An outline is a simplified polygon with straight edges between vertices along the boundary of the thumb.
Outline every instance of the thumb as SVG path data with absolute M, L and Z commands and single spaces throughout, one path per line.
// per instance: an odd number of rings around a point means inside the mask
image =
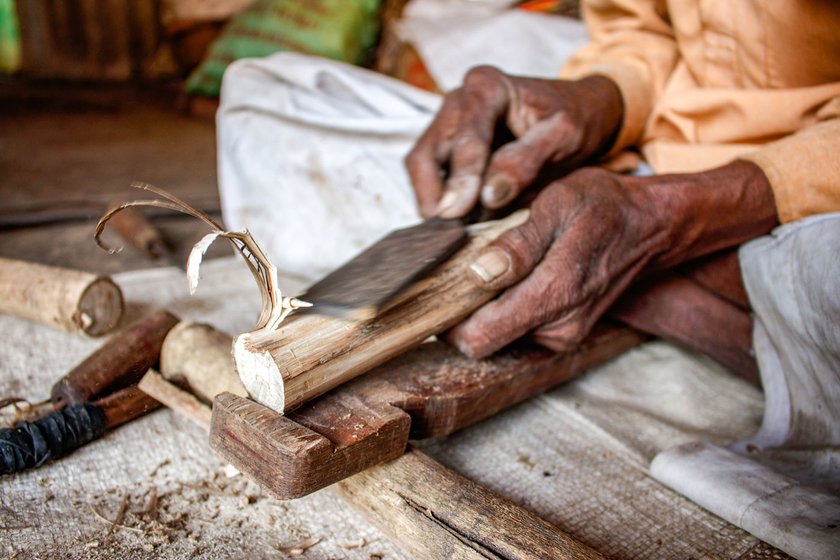
M 516 284 L 527 276 L 542 259 L 551 242 L 550 232 L 544 232 L 531 215 L 525 223 L 504 233 L 482 250 L 476 258 L 469 264 L 470 278 L 477 285 L 487 290 L 500 290 Z

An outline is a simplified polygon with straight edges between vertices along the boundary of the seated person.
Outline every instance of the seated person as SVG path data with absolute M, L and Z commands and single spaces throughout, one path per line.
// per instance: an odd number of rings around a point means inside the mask
M 629 0 L 588 0 L 582 6 L 592 42 L 570 58 L 559 80 L 514 77 L 489 67 L 473 68 L 460 88 L 446 95 L 439 113 L 405 160 L 423 216 L 465 217 L 477 204 L 489 209 L 503 208 L 525 191 L 538 191 L 529 220 L 488 247 L 471 266 L 472 282 L 505 292 L 484 306 L 451 333 L 450 340 L 466 354 L 483 358 L 527 333 L 557 352 L 576 346 L 606 311 L 641 329 L 689 344 L 748 377 L 756 377 L 749 309 L 734 250 L 780 224 L 840 209 L 840 8 L 836 3 L 794 2 L 770 5 L 747 1 L 719 2 L 712 11 L 695 2 Z M 809 259 L 795 267 L 816 270 L 840 259 L 837 225 L 821 253 L 795 253 L 784 258 Z M 651 176 L 619 174 L 595 165 L 620 166 L 640 153 L 656 173 Z M 840 344 L 838 318 L 826 306 L 818 328 L 832 332 L 829 344 Z M 836 276 L 800 290 L 840 293 Z M 777 292 L 770 299 L 793 296 Z

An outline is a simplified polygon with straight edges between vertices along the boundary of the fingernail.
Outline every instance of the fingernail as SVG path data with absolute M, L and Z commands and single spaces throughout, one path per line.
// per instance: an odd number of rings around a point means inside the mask
M 478 276 L 484 283 L 489 283 L 504 274 L 510 267 L 510 260 L 507 254 L 503 251 L 499 249 L 492 249 L 477 258 L 476 260 L 469 265 L 470 270 Z
M 510 195 L 513 187 L 511 183 L 504 179 L 497 179 L 490 182 L 482 188 L 481 195 L 482 204 L 486 206 L 491 206 L 495 204 L 506 202 Z
M 448 217 L 444 215 L 447 211 L 452 209 L 457 203 L 459 198 L 458 193 L 452 190 L 447 190 L 439 202 L 437 207 L 436 214 L 442 217 Z

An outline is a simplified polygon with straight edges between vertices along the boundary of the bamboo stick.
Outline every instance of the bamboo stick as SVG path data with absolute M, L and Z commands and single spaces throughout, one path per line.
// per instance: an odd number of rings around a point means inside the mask
M 527 219 L 527 211 L 520 211 L 502 220 L 480 224 L 472 229 L 468 244 L 424 279 L 417 283 L 387 310 L 371 320 L 344 320 L 307 313 L 292 316 L 276 330 L 251 332 L 238 336 L 234 342 L 234 356 L 237 370 L 244 386 L 253 399 L 278 412 L 286 412 L 352 378 L 357 376 L 418 345 L 430 336 L 438 334 L 453 326 L 495 295 L 474 285 L 467 277 L 467 267 L 482 248 L 505 231 L 522 223 Z

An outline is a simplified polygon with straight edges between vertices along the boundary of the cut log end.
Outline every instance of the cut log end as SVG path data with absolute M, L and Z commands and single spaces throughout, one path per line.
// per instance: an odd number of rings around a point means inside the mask
M 79 300 L 77 309 L 73 316 L 73 321 L 77 329 L 92 337 L 100 336 L 112 331 L 118 324 L 122 316 L 124 308 L 123 296 L 120 289 L 110 278 L 100 277 L 93 281 L 84 291 Z
M 245 333 L 235 338 L 234 342 L 233 351 L 237 372 L 245 388 L 252 399 L 283 415 L 285 404 L 285 388 L 283 378 L 279 368 L 269 352 L 265 350 L 256 349 L 251 343 L 251 333 Z

